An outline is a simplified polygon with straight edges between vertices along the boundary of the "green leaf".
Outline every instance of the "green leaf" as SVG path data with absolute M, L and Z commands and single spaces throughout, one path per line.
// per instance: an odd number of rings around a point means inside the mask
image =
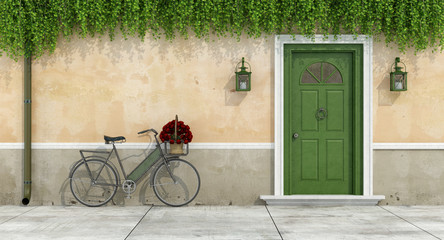
M 249 37 L 256 38 L 273 34 L 301 34 L 313 38 L 315 34 L 332 35 L 347 34 L 364 34 L 378 37 L 383 35 L 387 44 L 395 43 L 402 52 L 411 47 L 418 51 L 430 48 L 444 50 L 444 0 L 423 0 L 419 1 L 409 0 L 296 0 L 180 0 L 20 0 L 2 0 L 0 7 L 0 52 L 16 60 L 20 57 L 33 55 L 37 57 L 54 52 L 61 35 L 69 41 L 72 35 L 96 37 L 106 34 L 113 40 L 118 26 L 124 38 L 137 36 L 143 41 L 147 33 L 155 39 L 162 37 L 171 40 L 178 36 L 187 39 L 192 31 L 197 38 L 208 40 L 211 34 L 221 37 L 233 37 L 239 40 L 241 35 L 245 34 Z

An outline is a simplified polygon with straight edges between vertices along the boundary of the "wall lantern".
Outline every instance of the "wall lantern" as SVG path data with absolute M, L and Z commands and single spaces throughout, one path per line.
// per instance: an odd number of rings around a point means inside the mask
M 407 72 L 403 72 L 401 69 L 403 68 L 398 66 L 398 63 L 400 63 L 400 59 L 401 58 L 397 57 L 394 64 L 395 66 L 395 71 L 390 73 L 390 90 L 393 91 L 406 91 L 407 89 Z M 405 64 L 401 62 L 404 66 L 404 67 L 406 71 L 406 66 Z M 392 70 L 393 68 L 393 63 L 392 65 Z
M 242 65 L 239 72 L 235 72 L 236 76 L 236 91 L 250 91 L 251 89 L 251 67 L 249 63 L 244 61 L 244 56 L 242 59 L 242 62 L 239 62 L 236 66 L 236 70 L 239 69 L 239 64 L 242 63 Z M 247 72 L 247 67 L 244 66 L 244 62 L 248 64 L 248 70 Z

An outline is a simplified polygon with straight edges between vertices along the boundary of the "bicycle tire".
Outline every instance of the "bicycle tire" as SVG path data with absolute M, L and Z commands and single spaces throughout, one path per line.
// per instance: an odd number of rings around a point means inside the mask
M 189 204 L 190 202 L 194 200 L 198 193 L 200 188 L 200 177 L 198 172 L 192 164 L 185 160 L 177 158 L 170 159 L 158 166 L 153 177 L 153 189 L 155 194 L 160 201 L 170 206 L 177 207 Z M 168 166 L 177 182 L 175 184 L 168 170 Z
M 113 198 L 117 191 L 118 185 L 118 176 L 114 168 L 104 161 L 99 159 L 91 159 L 80 163 L 73 169 L 70 180 L 71 191 L 74 197 L 83 205 L 91 207 L 97 207 L 105 205 Z M 92 179 L 88 172 L 86 164 L 87 164 L 92 174 Z M 93 179 L 97 178 L 97 174 L 101 174 L 94 184 L 93 183 Z M 101 172 L 99 172 L 103 165 L 104 166 Z

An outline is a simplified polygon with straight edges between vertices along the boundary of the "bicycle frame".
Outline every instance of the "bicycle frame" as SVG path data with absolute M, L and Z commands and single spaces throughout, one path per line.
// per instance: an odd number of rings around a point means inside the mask
M 118 162 L 122 173 L 125 180 L 129 180 L 137 182 L 157 163 L 158 163 L 161 158 L 166 165 L 168 159 L 173 158 L 179 155 L 174 155 L 166 154 L 166 144 L 165 147 L 165 153 L 162 148 L 160 143 L 157 137 L 157 132 L 154 131 L 155 135 L 154 136 L 156 143 L 155 150 L 153 151 L 131 171 L 131 173 L 127 175 L 121 159 L 119 155 L 116 147 L 114 142 L 111 142 L 112 146 L 113 146 L 111 151 L 101 150 L 80 150 L 80 152 L 82 159 L 77 162 L 74 166 L 78 165 L 79 163 L 84 162 L 92 182 L 92 184 L 105 185 L 110 185 L 97 183 L 97 179 L 98 179 L 102 171 L 107 163 L 116 170 L 116 166 L 109 160 L 114 152 Z M 87 163 L 87 158 L 101 158 L 104 162 L 99 171 L 96 177 L 94 178 L 89 167 Z M 94 155 L 85 157 L 84 153 L 101 154 L 107 154 L 107 157 L 103 157 Z M 167 169 L 169 174 L 173 180 L 174 183 L 176 180 L 170 169 L 167 164 Z M 188 155 L 189 149 L 187 144 L 187 153 Z M 153 129 L 142 131 L 143 132 L 150 131 Z M 120 177 L 116 176 L 118 177 L 118 182 L 120 182 Z M 151 180 L 152 185 L 154 184 L 152 178 Z M 159 156 L 154 156 L 157 152 Z M 69 177 L 72 177 L 72 172 Z M 116 171 L 118 176 L 118 171 Z
M 111 165 L 114 169 L 116 169 L 115 165 L 111 162 L 109 161 L 110 157 L 114 151 L 116 147 L 111 151 L 88 150 L 80 150 L 80 153 L 82 157 L 74 166 L 72 169 L 76 169 L 74 168 L 79 164 L 83 162 L 85 164 L 88 174 L 90 177 L 93 185 L 109 185 L 113 186 L 115 185 L 107 184 L 103 184 L 97 183 L 97 179 L 101 176 L 101 173 L 107 163 Z M 90 158 L 99 158 L 99 159 L 104 161 L 104 163 L 101 167 L 95 179 L 94 178 L 90 169 L 88 165 L 87 160 Z M 84 153 L 93 153 L 108 154 L 108 157 L 103 157 L 95 155 L 89 156 L 84 157 Z M 117 172 L 118 182 L 120 182 L 120 178 L 118 173 Z M 71 179 L 73 173 L 71 171 L 70 176 Z

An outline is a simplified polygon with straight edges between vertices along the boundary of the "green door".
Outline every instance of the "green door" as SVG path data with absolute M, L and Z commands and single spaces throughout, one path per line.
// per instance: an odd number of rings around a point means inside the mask
M 362 45 L 323 45 L 319 44 L 307 45 L 298 45 L 284 45 L 284 190 L 284 194 L 358 194 L 362 192 L 360 184 L 362 180 L 362 142 L 360 137 L 362 133 Z

